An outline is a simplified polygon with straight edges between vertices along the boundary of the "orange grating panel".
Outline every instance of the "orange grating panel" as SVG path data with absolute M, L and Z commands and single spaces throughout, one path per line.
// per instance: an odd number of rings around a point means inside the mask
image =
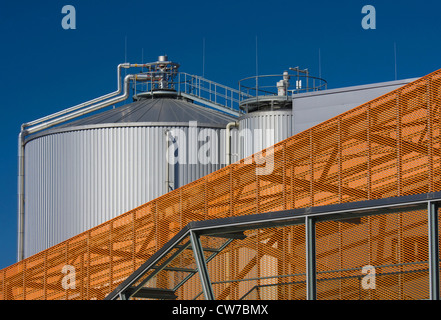
M 414 299 L 428 299 L 429 295 L 427 211 L 406 212 L 365 217 L 359 219 L 321 222 L 317 226 L 317 271 L 318 299 L 368 299 L 391 300 Z M 373 269 L 375 276 L 375 282 L 370 283 L 374 287 L 369 287 L 369 283 L 362 281 L 368 275 L 362 271 L 363 267 L 369 267 L 369 274 Z
M 231 165 L 147 203 L 103 224 L 0 271 L 0 299 L 103 299 L 190 221 L 245 215 L 282 210 L 441 191 L 440 158 L 441 154 L 440 131 L 441 74 L 439 70 L 403 87 L 371 101 L 285 140 L 266 150 L 266 156 L 273 156 L 273 171 L 256 176 L 258 154 Z M 361 218 L 356 221 L 331 221 L 317 223 L 317 281 L 319 299 L 414 299 L 427 298 L 427 220 L 424 212 L 404 212 Z M 304 225 L 248 231 L 246 240 L 231 243 L 207 265 L 217 299 L 306 299 Z M 177 268 L 194 268 L 194 256 L 181 256 L 171 272 L 164 270 L 145 285 L 158 288 L 170 288 L 184 277 Z M 375 263 L 377 274 L 377 291 L 360 291 L 360 267 Z M 203 298 L 197 274 L 177 290 L 179 299 Z

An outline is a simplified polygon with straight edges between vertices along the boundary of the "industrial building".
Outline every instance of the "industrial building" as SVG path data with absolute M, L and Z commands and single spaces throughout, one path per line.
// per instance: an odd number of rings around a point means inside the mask
M 161 55 L 156 62 L 141 64 L 121 63 L 117 69 L 118 89 L 114 92 L 23 125 L 19 135 L 18 262 L 0 271 L 0 299 L 11 300 L 171 299 L 282 300 L 406 300 L 439 299 L 439 259 L 440 143 L 441 70 L 419 78 L 334 89 L 328 89 L 326 80 L 310 75 L 308 69 L 290 68 L 277 75 L 261 75 L 240 80 L 237 90 L 179 70 L 179 64 Z M 122 70 L 136 69 L 123 78 Z

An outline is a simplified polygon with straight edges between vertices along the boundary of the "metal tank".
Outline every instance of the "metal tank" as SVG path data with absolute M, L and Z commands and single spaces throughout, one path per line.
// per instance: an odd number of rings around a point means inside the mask
M 293 135 L 292 126 L 292 119 L 293 115 L 292 110 L 285 110 L 258 111 L 247 113 L 239 118 L 239 132 L 235 134 L 238 135 L 240 140 L 240 158 L 242 159 L 271 146 Z
M 25 137 L 22 143 L 23 179 L 25 183 L 23 189 L 24 206 L 20 221 L 22 225 L 20 254 L 24 258 L 39 252 L 160 196 L 168 191 L 182 186 L 221 168 L 226 164 L 225 129 L 228 123 L 235 121 L 236 117 L 198 105 L 184 98 L 163 78 L 154 80 L 158 86 L 136 94 L 132 103 L 46 129 Z M 157 62 L 168 61 L 163 56 Z M 211 154 L 203 156 L 207 149 Z
M 242 159 L 265 149 L 293 135 L 293 120 L 292 97 L 295 94 L 320 90 L 326 88 L 326 81 L 320 78 L 310 76 L 307 69 L 302 70 L 297 67 L 284 72 L 280 75 L 263 75 L 246 78 L 239 81 L 239 87 L 241 100 L 240 107 L 245 113 L 238 118 L 238 131 L 236 134 L 240 137 L 235 143 L 240 145 L 234 147 L 239 150 L 239 158 Z

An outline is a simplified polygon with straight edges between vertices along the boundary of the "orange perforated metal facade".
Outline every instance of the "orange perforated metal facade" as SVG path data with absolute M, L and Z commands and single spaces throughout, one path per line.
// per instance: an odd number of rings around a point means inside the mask
M 228 166 L 145 204 L 92 229 L 0 271 L 0 299 L 102 299 L 113 290 L 189 222 L 299 208 L 441 191 L 440 166 L 441 148 L 440 139 L 441 74 L 440 70 L 285 140 L 265 151 L 273 155 L 273 169 L 271 173 L 256 176 L 257 163 L 251 157 Z M 427 214 L 424 210 L 363 217 L 352 220 L 318 222 L 316 228 L 317 264 L 317 299 L 428 299 L 427 244 Z M 246 231 L 247 239 L 232 242 L 207 264 L 216 299 L 305 299 L 305 225 L 298 225 Z M 192 253 L 175 262 L 172 269 L 163 271 L 154 278 L 154 287 L 167 288 L 184 277 L 178 268 L 195 268 Z M 197 273 L 181 286 L 176 293 L 179 299 L 203 298 Z M 362 266 L 371 265 L 376 267 L 376 290 L 362 289 Z M 65 266 L 72 266 L 76 273 L 74 289 L 63 282 L 66 274 Z M 214 240 L 207 238 L 208 247 L 216 247 Z

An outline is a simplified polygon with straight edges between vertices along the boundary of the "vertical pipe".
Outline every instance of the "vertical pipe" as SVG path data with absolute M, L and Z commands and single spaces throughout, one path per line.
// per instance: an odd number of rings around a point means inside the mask
M 18 245 L 17 260 L 20 261 L 24 259 L 24 142 L 25 132 L 22 125 L 22 129 L 19 134 L 18 141 Z
M 166 139 L 165 140 L 166 153 L 165 160 L 165 166 L 166 170 L 165 179 L 165 187 L 164 194 L 169 192 L 170 181 L 170 177 L 169 158 L 169 138 L 170 130 L 166 129 L 165 132 Z
M 307 300 L 317 300 L 317 291 L 316 284 L 317 286 L 316 271 L 316 245 L 315 241 L 316 235 L 316 230 L 314 218 L 306 216 L 305 220 L 306 248 L 306 294 Z
M 127 75 L 124 79 L 124 94 L 88 107 L 84 109 L 76 110 L 80 107 L 74 107 L 76 111 L 58 118 L 37 124 L 31 128 L 25 129 L 31 123 L 23 124 L 18 139 L 18 252 L 17 257 L 18 261 L 24 260 L 24 222 L 25 218 L 24 205 L 25 198 L 24 193 L 24 187 L 25 183 L 24 178 L 25 173 L 24 158 L 24 144 L 25 136 L 29 134 L 35 133 L 53 126 L 67 121 L 116 103 L 126 100 L 129 95 L 130 85 L 130 81 L 136 78 L 136 75 Z M 31 122 L 36 123 L 48 119 L 54 118 L 53 115 Z M 62 114 L 66 113 L 64 110 Z
M 440 285 L 439 250 L 439 242 L 438 209 L 438 203 L 428 201 L 428 235 L 429 239 L 428 243 L 429 247 L 429 284 L 430 300 L 440 300 Z
M 239 122 L 238 121 L 234 121 L 227 124 L 226 129 L 226 135 L 225 139 L 226 147 L 226 165 L 232 164 L 231 163 L 231 154 L 232 156 L 231 149 L 231 128 L 233 127 L 237 127 L 239 126 Z
M 401 196 L 402 194 L 402 158 L 401 158 L 403 153 L 401 152 L 402 144 L 402 129 L 401 131 L 402 125 L 402 115 L 400 101 L 400 93 L 398 93 L 396 99 L 397 128 L 396 129 L 397 131 L 396 136 L 397 134 L 396 140 L 397 138 L 397 183 L 398 187 L 397 196 Z

